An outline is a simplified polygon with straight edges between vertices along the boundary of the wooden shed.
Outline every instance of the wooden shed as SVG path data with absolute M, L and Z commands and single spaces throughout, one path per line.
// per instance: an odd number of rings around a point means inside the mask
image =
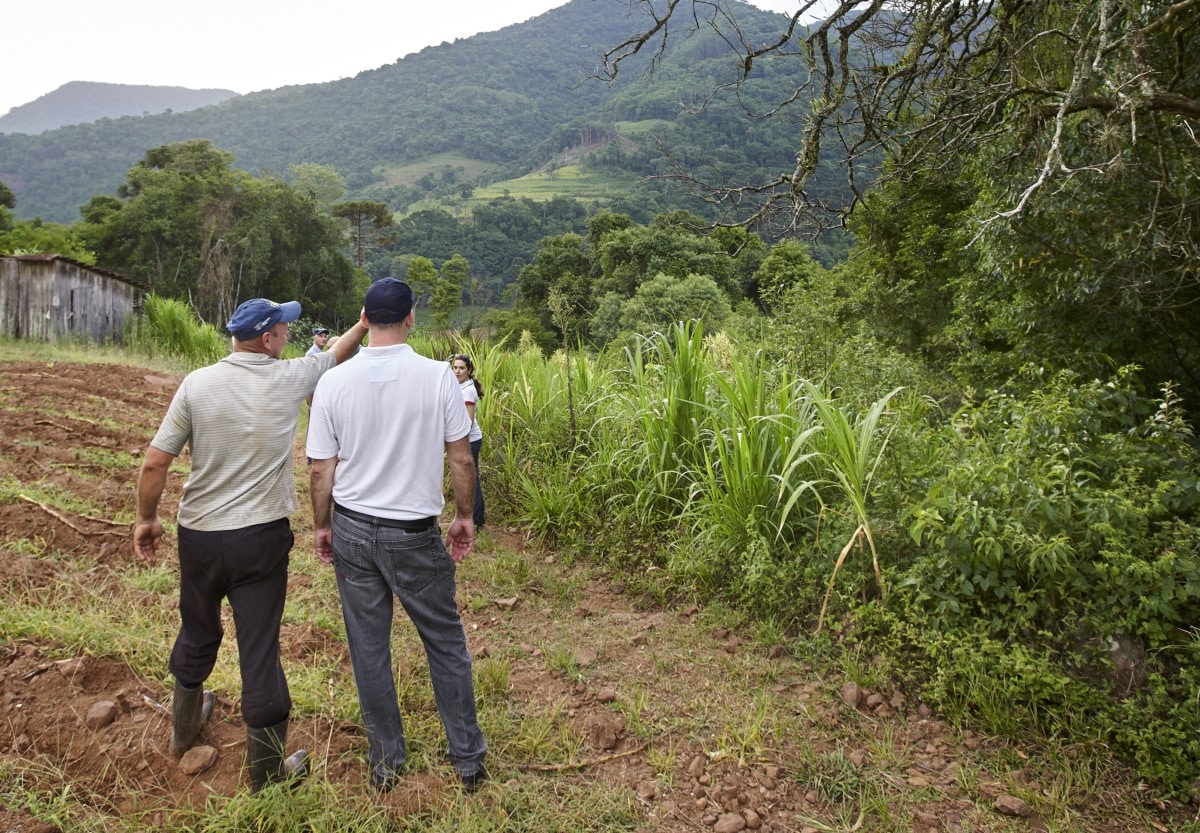
M 141 314 L 143 297 L 148 288 L 144 284 L 103 268 L 92 266 L 55 254 L 0 256 L 0 332 L 9 337 L 47 341 L 71 338 L 100 343 L 121 341 L 129 318 Z

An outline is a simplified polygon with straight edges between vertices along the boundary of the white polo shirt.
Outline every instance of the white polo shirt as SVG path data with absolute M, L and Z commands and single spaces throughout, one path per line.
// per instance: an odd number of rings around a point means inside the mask
M 465 406 L 467 403 L 476 405 L 475 415 L 475 419 L 473 420 L 469 436 L 469 441 L 473 443 L 482 439 L 483 437 L 481 429 L 478 424 L 478 411 L 479 399 L 474 380 L 468 378 L 467 382 L 460 383 Z
M 314 460 L 338 458 L 333 487 L 333 501 L 347 509 L 382 518 L 412 520 L 439 515 L 444 507 L 445 444 L 468 436 L 471 424 L 458 383 L 447 363 L 422 357 L 406 344 L 362 348 L 356 357 L 325 374 L 316 388 L 310 414 L 306 453 Z

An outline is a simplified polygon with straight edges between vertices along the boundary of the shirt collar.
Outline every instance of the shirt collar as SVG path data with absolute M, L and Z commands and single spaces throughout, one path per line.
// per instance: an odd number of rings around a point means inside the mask
M 272 357 L 266 354 L 241 351 L 231 353 L 221 361 L 237 363 L 257 364 L 277 361 Z

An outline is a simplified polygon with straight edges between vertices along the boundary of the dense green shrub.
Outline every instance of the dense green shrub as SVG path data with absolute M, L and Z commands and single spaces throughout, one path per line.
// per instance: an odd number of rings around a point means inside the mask
M 1169 387 L 1159 401 L 1138 396 L 1132 369 L 1124 369 L 1109 382 L 1082 382 L 1067 372 L 1043 380 L 1033 370 L 1009 387 L 961 409 L 949 426 L 929 438 L 943 449 L 943 470 L 911 513 L 911 533 L 919 548 L 912 562 L 897 573 L 898 598 L 891 630 L 920 655 L 925 694 L 944 708 L 984 720 L 998 730 L 1103 737 L 1156 782 L 1181 793 L 1200 772 L 1200 747 L 1193 732 L 1200 715 L 1194 692 L 1200 669 L 1194 629 L 1200 594 L 1200 463 L 1191 432 Z
M 965 407 L 935 440 L 945 448 L 946 468 L 912 513 L 911 532 L 924 551 L 900 583 L 950 628 L 982 617 L 994 635 L 1030 636 L 1043 631 L 1057 633 L 1065 648 L 1077 641 L 1120 634 L 1137 635 L 1153 649 L 1178 639 L 1179 629 L 1192 625 L 1200 590 L 1200 530 L 1195 525 L 1200 499 L 1200 460 L 1190 442 L 1192 435 L 1169 390 L 1159 403 L 1133 393 L 1131 371 L 1123 371 L 1111 382 L 1080 383 L 1068 372 L 1049 379 L 1044 388 L 1022 397 L 1005 390 Z

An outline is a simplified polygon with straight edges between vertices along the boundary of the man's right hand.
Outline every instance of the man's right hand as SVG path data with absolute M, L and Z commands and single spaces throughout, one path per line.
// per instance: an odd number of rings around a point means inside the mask
M 134 545 L 137 556 L 142 560 L 149 563 L 155 563 L 157 559 L 157 545 L 164 533 L 161 522 L 156 518 L 151 522 L 136 522 L 134 528 Z
M 332 543 L 332 532 L 331 527 L 314 529 L 315 552 L 319 560 L 327 564 L 332 564 L 333 560 Z

